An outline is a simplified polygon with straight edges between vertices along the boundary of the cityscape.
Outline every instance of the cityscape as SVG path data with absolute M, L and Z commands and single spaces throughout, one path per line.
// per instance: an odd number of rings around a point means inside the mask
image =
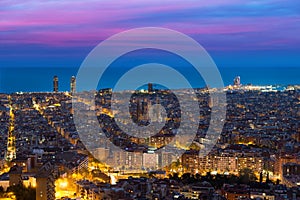
M 300 200 L 300 0 L 188 0 L 24 0 L 0 0 L 0 200 Z
M 76 76 L 70 77 L 70 90 L 66 92 L 59 91 L 59 76 L 53 76 L 53 92 L 48 92 L 1 94 L 1 143 L 6 145 L 1 145 L 1 174 L 0 179 L 1 195 L 8 199 L 21 198 L 16 195 L 26 195 L 30 198 L 41 199 L 185 199 L 297 199 L 300 195 L 300 160 L 299 156 L 300 136 L 299 118 L 300 114 L 300 86 L 293 85 L 282 88 L 270 86 L 241 85 L 241 77 L 236 77 L 231 85 L 220 90 L 226 91 L 227 101 L 227 111 L 225 124 L 216 144 L 209 154 L 203 157 L 198 155 L 210 121 L 210 113 L 215 101 L 209 98 L 209 93 L 220 89 L 198 88 L 197 92 L 200 111 L 198 132 L 188 148 L 176 140 L 171 145 L 185 152 L 181 155 L 177 155 L 171 150 L 153 153 L 171 142 L 176 134 L 173 130 L 179 127 L 180 110 L 176 108 L 176 98 L 168 89 L 156 89 L 155 84 L 149 83 L 145 89 L 135 91 L 129 109 L 134 123 L 147 125 L 149 121 L 167 121 L 159 133 L 148 137 L 137 137 L 125 134 L 114 122 L 114 113 L 110 110 L 112 89 L 103 89 L 93 92 L 85 92 L 76 102 L 95 110 L 101 127 L 108 140 L 99 140 L 93 135 L 89 135 L 93 144 L 85 146 L 81 140 L 73 120 L 72 97 L 76 90 Z M 166 108 L 167 116 L 163 116 L 161 111 L 155 107 L 151 109 L 150 104 L 160 104 Z M 91 104 L 85 96 L 95 95 L 96 105 Z M 185 96 L 190 92 L 186 89 L 179 89 Z

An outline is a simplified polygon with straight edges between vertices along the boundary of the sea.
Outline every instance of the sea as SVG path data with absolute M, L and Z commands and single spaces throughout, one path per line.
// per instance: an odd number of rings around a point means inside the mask
M 102 64 L 92 62 L 88 62 L 96 66 L 90 66 L 92 70 L 98 67 L 104 67 L 105 71 L 99 79 L 97 88 L 96 83 L 92 85 L 94 88 L 86 88 L 81 85 L 88 85 L 90 76 L 96 76 L 93 70 L 86 79 L 86 82 L 81 82 L 76 85 L 77 90 L 92 90 L 104 88 L 113 88 L 117 82 L 125 76 L 130 69 L 140 66 L 141 71 L 121 84 L 121 90 L 125 89 L 132 90 L 137 89 L 133 79 L 140 78 L 148 78 L 147 81 L 152 79 L 163 80 L 166 85 L 167 82 L 169 89 L 179 89 L 185 87 L 183 84 L 184 80 L 179 81 L 178 77 L 170 71 L 162 71 L 161 65 L 170 67 L 174 69 L 186 79 L 193 88 L 201 88 L 207 86 L 214 87 L 211 83 L 216 82 L 214 78 L 209 83 L 205 83 L 203 78 L 190 62 L 184 58 L 172 52 L 156 49 L 148 49 L 131 51 L 116 58 L 107 66 L 97 66 Z M 74 62 L 74 64 L 61 67 L 68 59 L 66 56 L 65 60 L 59 60 L 60 67 L 55 65 L 51 65 L 46 61 L 40 60 L 41 65 L 37 65 L 33 67 L 24 61 L 18 60 L 10 62 L 17 64 L 9 67 L 4 65 L 0 65 L 0 92 L 4 93 L 25 92 L 51 92 L 53 89 L 53 77 L 58 75 L 59 85 L 59 91 L 70 91 L 70 80 L 72 76 L 76 77 L 82 61 Z M 235 67 L 228 67 L 219 62 L 215 63 L 219 71 L 225 86 L 232 84 L 235 77 L 240 76 L 241 80 L 241 84 L 245 85 L 249 84 L 262 86 L 263 85 L 274 85 L 278 86 L 295 85 L 300 84 L 300 67 L 254 67 L 244 66 L 236 60 Z M 99 62 L 106 58 L 103 54 L 96 57 L 92 57 L 93 61 Z M 205 66 L 201 66 L 201 70 L 213 66 L 208 66 L 207 61 Z M 146 68 L 142 68 L 145 64 L 149 64 L 148 71 Z M 154 82 L 153 85 L 160 85 Z M 215 76 L 210 73 L 209 76 Z M 85 59 L 89 59 L 88 55 Z M 155 65 L 160 63 L 160 66 Z M 144 86 L 137 86 L 138 88 Z

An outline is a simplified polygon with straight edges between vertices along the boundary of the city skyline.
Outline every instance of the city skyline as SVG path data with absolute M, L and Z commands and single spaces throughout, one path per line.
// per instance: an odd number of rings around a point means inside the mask
M 53 85 L 52 80 L 54 75 L 59 77 L 59 91 L 70 91 L 70 78 L 76 75 L 78 69 L 76 68 L 68 69 L 70 68 L 55 68 L 57 69 L 49 68 L 7 68 L 0 70 L 0 92 L 3 93 L 28 92 L 49 92 L 53 91 Z M 289 85 L 300 85 L 298 74 L 300 73 L 300 68 L 224 68 L 219 68 L 225 86 L 232 85 L 233 83 L 233 79 L 237 76 L 241 76 L 241 82 L 244 86 L 250 84 L 260 86 L 265 86 L 269 85 L 285 87 Z M 99 89 L 112 87 L 116 77 L 106 76 L 101 82 Z M 191 81 L 196 84 L 195 88 L 200 88 L 205 87 L 203 80 L 192 77 Z M 117 69 L 117 73 L 121 73 L 123 71 Z M 31 81 L 27 81 L 29 76 Z

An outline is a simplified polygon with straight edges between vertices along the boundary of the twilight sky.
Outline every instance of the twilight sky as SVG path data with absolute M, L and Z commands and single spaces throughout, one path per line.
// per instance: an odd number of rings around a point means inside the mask
M 212 0 L 208 1 L 194 0 L 126 0 L 27 0 L 0 0 L 0 67 L 79 67 L 81 63 L 90 50 L 103 40 L 116 33 L 133 28 L 151 26 L 170 28 L 184 33 L 198 41 L 211 55 L 219 67 L 238 67 L 249 66 L 258 67 L 262 66 L 273 67 L 300 67 L 300 0 Z

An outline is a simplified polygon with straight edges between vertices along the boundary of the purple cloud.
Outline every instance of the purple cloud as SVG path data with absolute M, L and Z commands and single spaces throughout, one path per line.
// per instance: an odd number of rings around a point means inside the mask
M 249 48 L 253 49 L 291 47 L 299 46 L 300 21 L 300 15 L 295 15 L 294 9 L 300 4 L 293 0 L 288 3 L 280 0 L 255 1 L 231 0 L 194 1 L 168 0 L 164 1 L 150 0 L 110 1 L 106 0 L 102 1 L 90 0 L 86 1 L 70 0 L 61 1 L 57 0 L 38 1 L 2 0 L 0 4 L 0 34 L 1 39 L 0 44 L 38 44 L 50 46 L 92 46 L 112 35 L 131 28 L 147 26 L 159 26 L 178 30 L 208 44 L 208 48 L 221 50 L 228 49 L 242 49 Z M 246 44 L 245 39 L 252 42 Z M 229 47 L 233 40 L 235 44 Z

